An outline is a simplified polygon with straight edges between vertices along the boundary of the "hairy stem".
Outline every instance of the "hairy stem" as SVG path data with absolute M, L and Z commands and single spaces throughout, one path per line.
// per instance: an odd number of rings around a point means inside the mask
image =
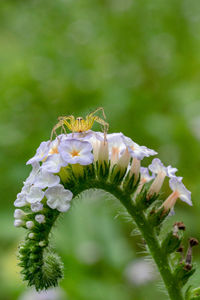
M 113 185 L 108 183 L 102 182 L 96 180 L 92 180 L 83 184 L 82 184 L 75 188 L 74 193 L 75 196 L 87 189 L 93 188 L 102 189 L 114 195 L 122 204 L 133 218 L 147 244 L 149 251 L 153 258 L 159 270 L 167 290 L 171 300 L 184 300 L 182 293 L 181 288 L 174 277 L 169 261 L 168 256 L 163 252 L 158 239 L 155 231 L 153 227 L 147 220 L 145 215 L 142 211 L 137 209 L 137 206 L 133 202 L 132 198 L 123 191 L 117 186 L 113 190 Z

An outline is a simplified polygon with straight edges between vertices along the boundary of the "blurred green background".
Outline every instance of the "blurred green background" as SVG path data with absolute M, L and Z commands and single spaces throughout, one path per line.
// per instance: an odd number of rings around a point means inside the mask
M 194 0 L 132 0 L 47 0 L 39 1 L 1 0 L 0 5 L 0 178 L 1 209 L 0 214 L 0 300 L 16 300 L 26 289 L 20 277 L 16 259 L 17 245 L 24 235 L 24 230 L 13 228 L 13 202 L 30 170 L 25 164 L 34 153 L 41 141 L 48 140 L 53 126 L 56 122 L 58 116 L 71 114 L 84 116 L 97 107 L 103 106 L 110 124 L 110 132 L 122 132 L 141 144 L 156 150 L 165 164 L 171 164 L 179 169 L 179 176 L 184 176 L 184 183 L 192 192 L 194 205 L 192 208 L 179 201 L 176 206 L 176 216 L 169 221 L 171 225 L 177 219 L 185 222 L 187 229 L 187 237 L 192 236 L 200 238 L 200 207 L 199 203 L 200 185 L 200 19 L 200 0 Z M 137 264 L 143 261 L 143 256 L 140 237 L 131 234 L 134 227 L 124 214 L 120 205 L 110 197 L 101 193 L 87 193 L 73 203 L 72 209 L 60 219 L 52 237 L 55 246 L 65 263 L 65 279 L 60 283 L 69 300 L 131 300 L 168 299 L 162 292 L 159 275 L 149 276 L 146 281 L 139 281 L 134 272 L 139 274 L 144 268 Z M 197 268 L 196 278 L 189 282 L 199 285 L 200 272 Z M 195 249 L 195 260 L 200 266 L 200 249 Z M 166 184 L 166 195 L 170 192 Z M 98 124 L 94 129 L 99 130 Z

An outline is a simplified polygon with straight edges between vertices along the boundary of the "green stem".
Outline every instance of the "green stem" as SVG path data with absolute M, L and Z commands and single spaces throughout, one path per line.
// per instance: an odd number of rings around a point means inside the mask
M 96 180 L 89 180 L 91 181 L 82 184 L 75 188 L 74 193 L 75 196 L 87 189 L 94 188 L 102 189 L 109 192 L 115 196 L 122 204 L 133 218 L 139 229 L 148 246 L 150 252 L 159 270 L 167 290 L 171 300 L 184 300 L 181 289 L 174 277 L 172 269 L 171 269 L 168 257 L 162 250 L 158 239 L 154 229 L 151 225 L 147 220 L 145 215 L 142 211 L 137 209 L 137 206 L 133 202 L 129 194 L 128 195 L 117 186 L 113 190 L 113 185 L 105 182 L 101 182 Z

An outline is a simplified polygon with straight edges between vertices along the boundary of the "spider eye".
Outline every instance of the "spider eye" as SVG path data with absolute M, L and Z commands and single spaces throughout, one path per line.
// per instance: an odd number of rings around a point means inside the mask
M 76 120 L 80 121 L 84 119 L 82 117 L 78 117 L 77 116 Z

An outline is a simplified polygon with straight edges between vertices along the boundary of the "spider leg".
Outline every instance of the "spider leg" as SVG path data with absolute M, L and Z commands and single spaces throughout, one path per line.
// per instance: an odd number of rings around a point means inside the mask
M 52 142 L 53 136 L 55 133 L 56 137 L 58 136 L 56 132 L 56 130 L 60 127 L 64 128 L 63 127 L 64 123 L 63 120 L 60 120 L 53 128 L 51 132 L 50 142 L 51 140 Z
M 100 124 L 103 125 L 104 133 L 104 143 L 106 140 L 106 135 L 109 128 L 109 124 L 104 120 L 97 116 L 95 116 L 94 118 L 94 122 L 95 121 Z
M 102 112 L 104 119 L 106 119 L 106 114 L 105 116 L 104 108 L 102 107 L 100 107 L 98 108 L 94 111 L 89 114 L 88 116 L 91 117 L 96 113 L 99 111 L 103 111 Z
M 59 122 L 61 120 L 71 120 L 69 121 L 74 120 L 74 116 L 72 115 L 68 115 L 70 116 L 59 116 L 58 118 Z

